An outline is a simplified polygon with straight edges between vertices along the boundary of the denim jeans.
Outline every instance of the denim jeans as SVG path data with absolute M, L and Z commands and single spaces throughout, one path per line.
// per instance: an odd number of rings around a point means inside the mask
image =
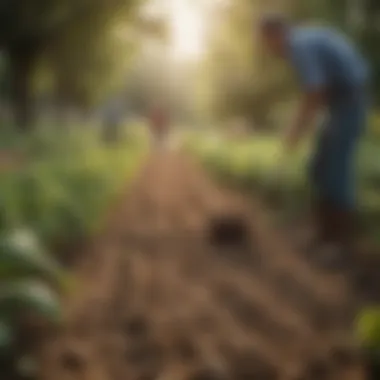
M 359 141 L 367 122 L 367 113 L 369 106 L 368 98 L 365 91 L 360 90 L 356 92 L 341 96 L 337 99 L 332 99 L 327 108 L 328 114 L 320 133 L 311 162 L 310 169 L 310 174 L 311 182 L 318 198 L 330 202 L 335 205 L 344 209 L 351 209 L 355 207 L 355 159 Z

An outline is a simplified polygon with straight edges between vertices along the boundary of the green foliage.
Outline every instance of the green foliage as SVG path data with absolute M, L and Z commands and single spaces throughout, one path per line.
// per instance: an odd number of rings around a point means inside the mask
M 376 140 L 380 139 L 380 113 L 378 112 L 371 114 L 370 123 L 371 127 L 370 131 L 370 135 L 371 139 Z
M 30 231 L 16 230 L 16 232 L 3 234 L 0 238 L 0 279 L 3 280 L 35 276 L 46 279 L 52 284 L 59 287 L 60 281 L 64 277 L 63 270 L 42 248 L 40 243 L 34 234 Z
M 306 149 L 301 152 L 283 168 L 282 173 L 275 173 L 280 164 L 277 159 L 280 148 L 278 139 L 274 137 L 265 137 L 257 135 L 247 139 L 243 142 L 239 141 L 214 140 L 210 139 L 199 140 L 199 136 L 189 143 L 189 148 L 195 151 L 202 159 L 207 168 L 221 179 L 239 187 L 239 188 L 260 194 L 269 201 L 274 203 L 288 213 L 293 214 L 305 208 L 310 194 L 306 174 L 307 165 L 304 165 L 308 158 Z M 380 198 L 379 194 L 380 180 L 380 166 L 377 159 L 379 143 L 370 136 L 363 143 L 360 152 L 357 172 L 359 187 L 359 199 L 361 215 L 363 225 L 374 239 L 379 239 L 380 223 Z M 280 174 L 281 178 L 280 184 L 274 177 Z
M 380 307 L 375 307 L 366 309 L 358 316 L 356 326 L 356 331 L 358 338 L 362 343 L 363 346 L 369 349 L 376 349 L 380 353 Z
M 118 192 L 125 189 L 125 183 L 135 171 L 143 150 L 139 137 L 131 134 L 112 149 L 103 146 L 100 136 L 93 131 L 85 131 L 70 133 L 53 129 L 47 131 L 41 129 L 26 137 L 11 131 L 3 131 L 2 144 L 11 148 L 13 152 L 23 153 L 28 159 L 26 163 L 17 169 L 2 173 L 0 181 L 0 359 L 2 363 L 12 357 L 18 355 L 17 332 L 20 327 L 27 326 L 34 329 L 62 323 L 64 315 L 60 303 L 60 295 L 65 294 L 73 289 L 75 284 L 65 269 L 54 259 L 53 251 L 46 248 L 58 242 L 65 242 L 88 236 L 99 228 L 105 219 L 110 202 Z M 21 363 L 12 363 L 17 367 Z M 11 368 L 17 372 L 20 368 Z
M 13 338 L 14 338 L 12 329 L 10 325 L 2 320 L 0 322 L 0 356 L 4 356 L 9 350 L 13 343 Z
M 63 315 L 58 294 L 66 291 L 66 272 L 52 258 L 46 251 L 32 231 L 24 230 L 12 230 L 1 233 L 0 240 L 0 359 L 2 363 L 17 354 L 18 346 L 17 338 L 19 329 L 24 327 L 32 321 L 41 323 L 45 326 L 58 324 L 62 322 Z M 34 329 L 38 328 L 37 324 L 29 327 Z M 11 369 L 17 372 L 18 368 Z M 17 366 L 17 362 L 12 364 Z
M 376 105 L 380 104 L 380 52 L 378 48 L 378 41 L 380 37 L 380 33 L 378 29 L 374 26 L 371 28 L 369 28 L 362 33 L 359 40 L 361 48 L 363 52 L 368 58 L 369 63 L 371 71 L 371 89 L 373 93 Z
M 21 322 L 23 318 L 31 312 L 31 315 L 40 317 L 52 323 L 58 323 L 62 321 L 62 313 L 59 300 L 56 294 L 45 284 L 39 281 L 27 279 L 25 280 L 9 281 L 0 285 L 0 314 L 3 319 L 9 323 Z
M 27 128 L 33 120 L 33 78 L 49 83 L 37 84 L 40 90 L 45 87 L 45 91 L 54 91 L 55 98 L 62 108 L 73 105 L 87 109 L 96 105 L 117 87 L 122 86 L 129 60 L 143 38 L 165 38 L 166 25 L 162 19 L 143 17 L 140 12 L 141 6 L 145 4 L 145 0 L 82 0 L 78 1 L 68 0 L 31 0 L 26 2 L 21 0 L 1 0 L 0 5 L 0 49 L 6 52 L 9 59 L 10 96 L 17 122 L 20 127 Z M 44 66 L 41 71 L 41 61 Z
M 55 132 L 49 134 L 41 133 L 19 142 L 24 154 L 33 157 L 28 163 L 16 171 L 4 173 L 0 179 L 1 186 L 0 195 L 0 207 L 1 211 L 0 230 L 14 227 L 27 226 L 37 233 L 44 241 L 53 242 L 60 240 L 76 240 L 88 235 L 96 229 L 101 221 L 101 217 L 108 204 L 109 199 L 112 198 L 129 175 L 133 174 L 141 149 L 133 143 L 125 142 L 112 149 L 103 146 L 101 142 L 93 132 L 76 133 L 74 137 L 64 133 Z
M 67 104 L 74 104 L 89 107 L 96 105 L 101 101 L 118 85 L 123 81 L 130 57 L 134 51 L 133 41 L 128 41 L 126 35 L 128 30 L 124 27 L 120 33 L 120 26 L 130 23 L 130 2 L 125 2 L 122 7 L 109 7 L 103 6 L 104 10 L 94 9 L 82 16 L 80 22 L 75 20 L 54 40 L 54 44 L 48 49 L 47 60 L 53 73 L 56 91 L 61 101 Z
M 377 379 L 379 375 L 380 365 L 380 308 L 375 306 L 366 308 L 358 315 L 356 323 L 356 335 L 366 355 L 367 367 L 370 378 Z

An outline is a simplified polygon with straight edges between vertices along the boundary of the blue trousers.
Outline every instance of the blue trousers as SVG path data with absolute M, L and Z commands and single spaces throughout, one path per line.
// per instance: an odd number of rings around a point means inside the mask
M 367 122 L 368 101 L 365 92 L 358 92 L 358 93 L 341 97 L 341 98 L 331 102 L 328 106 L 328 114 L 318 138 L 314 153 L 311 160 L 310 171 L 311 183 L 318 199 L 328 202 L 342 209 L 350 210 L 355 207 L 355 159 L 359 141 Z

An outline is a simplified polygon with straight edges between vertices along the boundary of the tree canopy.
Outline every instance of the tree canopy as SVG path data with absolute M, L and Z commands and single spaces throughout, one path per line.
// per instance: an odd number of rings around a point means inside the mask
M 53 84 L 58 99 L 64 103 L 70 101 L 85 106 L 91 105 L 99 99 L 101 93 L 106 94 L 109 87 L 120 81 L 121 76 L 136 43 L 136 33 L 161 34 L 163 29 L 161 20 L 144 19 L 139 12 L 145 0 L 0 0 L 0 47 L 7 54 L 11 88 L 10 95 L 19 127 L 26 127 L 31 124 L 33 116 L 33 76 L 40 62 L 44 61 L 44 66 L 54 78 Z

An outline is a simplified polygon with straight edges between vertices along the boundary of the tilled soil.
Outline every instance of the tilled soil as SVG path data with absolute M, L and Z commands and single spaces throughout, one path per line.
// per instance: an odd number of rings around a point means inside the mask
M 65 330 L 58 333 L 42 346 L 40 380 L 238 380 L 316 379 L 355 380 L 365 379 L 360 359 L 352 346 L 350 330 L 356 303 L 343 275 L 323 273 L 314 268 L 298 253 L 293 250 L 288 241 L 273 230 L 262 209 L 238 194 L 223 190 L 210 180 L 201 169 L 182 153 L 158 152 L 151 156 L 132 189 L 116 209 L 107 228 L 82 255 L 76 269 L 80 283 L 76 294 L 65 302 L 67 322 Z

